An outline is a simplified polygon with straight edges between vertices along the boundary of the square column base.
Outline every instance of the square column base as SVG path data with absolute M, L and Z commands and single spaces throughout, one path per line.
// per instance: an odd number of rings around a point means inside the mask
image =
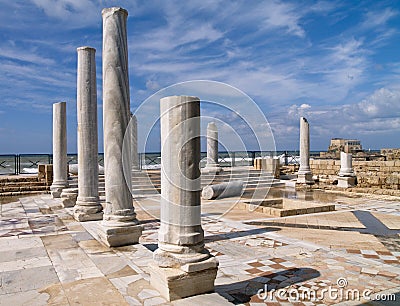
M 141 225 L 137 225 L 114 227 L 101 225 L 100 230 L 98 233 L 98 236 L 101 241 L 102 242 L 109 247 L 116 247 L 134 244 L 138 243 L 140 237 L 143 229 Z
M 160 268 L 156 263 L 152 263 L 149 265 L 150 271 L 150 283 L 154 288 L 158 290 L 163 297 L 170 301 L 214 291 L 214 282 L 216 278 L 218 267 L 218 261 L 213 257 L 201 262 L 185 264 L 179 268 Z
M 206 167 L 201 169 L 201 173 L 208 174 L 220 174 L 218 173 L 223 172 L 223 169 L 221 167 L 217 166 L 206 166 Z
M 356 184 L 356 177 L 338 177 L 338 185 L 336 186 L 343 188 L 347 188 L 354 187 Z
M 301 184 L 314 184 L 314 179 L 313 181 L 312 175 L 311 173 L 308 173 L 304 174 L 298 174 L 297 181 L 296 183 Z
M 63 189 L 60 196 L 61 198 L 63 207 L 71 207 L 75 206 L 77 200 L 78 194 L 78 188 L 67 188 Z

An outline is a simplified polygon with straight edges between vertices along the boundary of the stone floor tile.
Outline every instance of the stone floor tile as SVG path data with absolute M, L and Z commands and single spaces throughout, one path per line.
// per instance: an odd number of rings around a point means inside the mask
M 0 300 L 2 294 L 7 294 L 12 293 L 29 291 L 34 289 L 38 289 L 51 284 L 60 282 L 53 266 L 49 265 L 50 266 L 44 266 L 11 271 L 1 272 L 0 277 L 1 281 L 0 292 Z

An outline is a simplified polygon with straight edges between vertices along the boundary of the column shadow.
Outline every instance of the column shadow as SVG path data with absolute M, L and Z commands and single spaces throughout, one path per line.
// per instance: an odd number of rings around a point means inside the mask
M 252 302 L 259 303 L 264 302 L 264 296 L 270 303 L 269 297 L 273 296 L 273 291 L 291 286 L 293 289 L 295 284 L 316 278 L 320 276 L 320 272 L 312 268 L 301 267 L 299 268 L 293 268 L 273 273 L 274 272 L 266 272 L 258 276 L 248 280 L 224 285 L 219 285 L 215 286 L 215 291 L 223 297 L 226 298 L 235 305 Z M 262 298 L 258 297 L 259 294 Z

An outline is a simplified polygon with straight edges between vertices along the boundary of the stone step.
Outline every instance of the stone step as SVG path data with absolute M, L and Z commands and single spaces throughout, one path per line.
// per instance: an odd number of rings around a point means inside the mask
M 132 194 L 135 195 L 142 195 L 155 194 L 159 194 L 161 191 L 161 189 L 151 188 L 145 188 L 147 189 L 141 188 L 143 189 L 132 189 Z

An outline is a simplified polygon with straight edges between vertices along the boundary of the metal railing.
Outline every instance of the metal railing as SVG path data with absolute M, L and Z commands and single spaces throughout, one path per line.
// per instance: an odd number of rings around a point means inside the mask
M 23 174 L 36 173 L 38 168 L 38 164 L 50 164 L 53 162 L 53 158 L 52 154 L 11 154 L 7 155 L 0 155 L 0 175 L 11 174 Z M 73 164 L 78 162 L 77 154 L 67 154 L 67 160 L 68 164 Z M 98 163 L 104 167 L 104 154 L 99 152 L 98 157 Z
M 298 151 L 234 151 L 230 152 L 219 152 L 218 156 L 220 167 L 252 166 L 254 163 L 254 159 L 258 157 L 280 157 L 281 163 L 286 165 L 291 164 L 298 164 L 299 160 L 299 155 Z M 0 174 L 12 174 L 35 173 L 37 170 L 39 164 L 51 164 L 53 158 L 52 154 L 11 154 L 7 155 L 0 155 Z M 149 153 L 139 153 L 140 169 L 156 169 L 161 167 L 161 152 L 151 152 Z M 68 164 L 73 164 L 78 162 L 77 154 L 67 154 L 67 160 Z M 206 152 L 201 152 L 201 167 L 206 166 Z M 104 166 L 104 153 L 98 153 L 98 163 L 102 166 Z M 319 156 L 319 151 L 310 153 L 311 157 Z

